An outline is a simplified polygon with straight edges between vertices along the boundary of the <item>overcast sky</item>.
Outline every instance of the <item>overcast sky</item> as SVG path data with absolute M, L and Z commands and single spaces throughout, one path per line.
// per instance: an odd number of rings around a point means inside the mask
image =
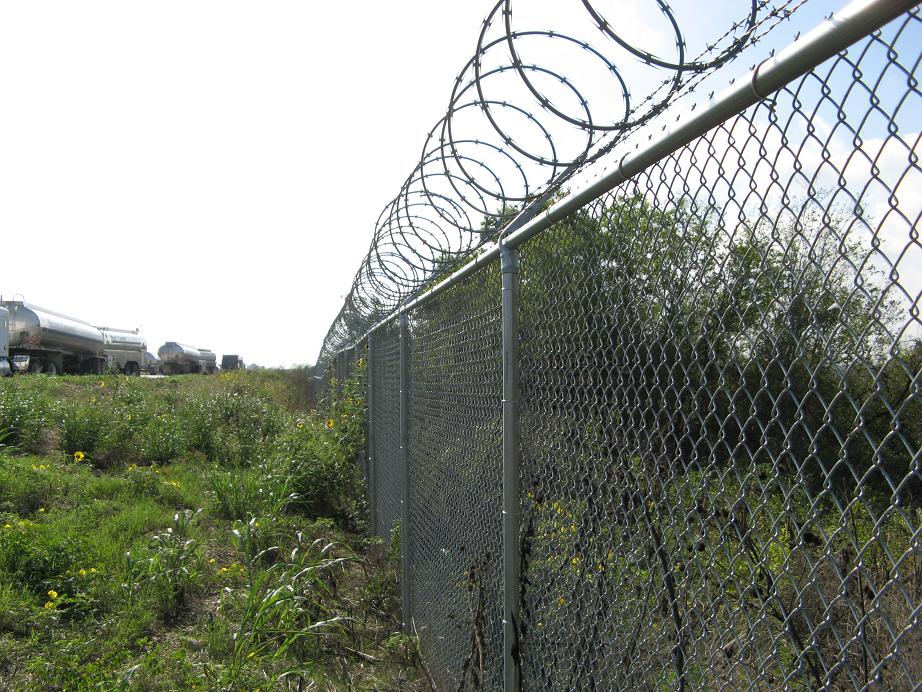
M 377 216 L 413 168 L 426 133 L 444 112 L 454 77 L 472 53 L 489 3 L 409 0 L 397 3 L 240 2 L 218 1 L 117 2 L 0 2 L 0 291 L 94 323 L 143 330 L 153 352 L 167 339 L 190 343 L 266 365 L 312 362 L 369 245 Z

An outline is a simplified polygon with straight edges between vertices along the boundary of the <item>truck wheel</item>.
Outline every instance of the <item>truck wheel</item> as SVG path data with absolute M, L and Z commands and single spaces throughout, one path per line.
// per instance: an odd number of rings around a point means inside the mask
M 40 361 L 35 358 L 31 358 L 28 367 L 28 372 L 33 374 L 37 374 L 42 372 L 42 365 Z
M 137 363 L 133 362 L 127 362 L 125 368 L 125 373 L 130 376 L 136 376 L 140 374 L 140 369 Z
M 58 370 L 57 366 L 53 361 L 49 360 L 45 364 L 44 372 L 50 376 L 58 376 Z

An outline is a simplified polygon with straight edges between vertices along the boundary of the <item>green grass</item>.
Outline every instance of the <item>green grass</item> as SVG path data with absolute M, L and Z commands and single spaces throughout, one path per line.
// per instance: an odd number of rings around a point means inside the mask
M 213 377 L 187 376 L 152 380 L 111 376 L 99 378 L 27 376 L 0 381 L 0 618 L 0 689 L 285 689 L 312 684 L 318 689 L 426 689 L 421 672 L 406 663 L 413 642 L 396 636 L 393 562 L 375 542 L 361 536 L 365 507 L 354 460 L 361 444 L 362 404 L 355 390 L 321 415 L 303 410 L 302 382 L 290 374 L 237 372 Z

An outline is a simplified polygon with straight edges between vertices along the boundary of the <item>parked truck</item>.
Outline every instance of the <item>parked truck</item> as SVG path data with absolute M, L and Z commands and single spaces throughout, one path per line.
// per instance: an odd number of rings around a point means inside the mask
M 243 369 L 245 366 L 241 356 L 234 354 L 226 354 L 222 356 L 221 369 L 224 371 L 239 369 Z
M 108 369 L 118 371 L 128 375 L 138 375 L 143 371 L 147 371 L 147 346 L 146 339 L 139 334 L 139 330 L 128 330 L 105 327 L 98 327 L 104 339 L 104 352 L 106 356 Z
M 216 356 L 210 349 L 198 348 L 175 342 L 166 342 L 158 351 L 158 355 L 162 362 L 161 368 L 164 375 L 199 373 L 213 373 L 217 371 Z
M 213 374 L 218 371 L 216 354 L 208 348 L 200 348 L 198 349 L 200 356 L 201 372 L 209 374 Z
M 103 335 L 97 328 L 86 322 L 19 300 L 2 300 L 0 304 L 9 314 L 6 332 L 8 340 L 9 364 L 14 372 L 46 373 L 52 375 L 60 373 L 81 374 L 100 374 L 106 370 L 106 360 Z
M 9 350 L 8 346 L 9 336 L 9 312 L 5 307 L 0 307 L 0 377 L 10 376 L 12 372 L 9 360 Z

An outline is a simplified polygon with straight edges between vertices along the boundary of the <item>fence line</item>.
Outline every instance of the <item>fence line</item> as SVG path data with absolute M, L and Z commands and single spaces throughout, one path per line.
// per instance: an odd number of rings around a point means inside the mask
M 400 524 L 404 626 L 418 635 L 431 676 L 445 689 L 549 689 L 851 687 L 913 688 L 922 683 L 922 554 L 922 360 L 919 130 L 922 102 L 918 81 L 922 27 L 915 3 L 858 2 L 756 69 L 710 108 L 622 161 L 594 185 L 564 198 L 367 332 L 368 472 L 372 527 L 383 537 Z M 358 347 L 335 357 L 334 375 L 343 379 L 357 359 Z

